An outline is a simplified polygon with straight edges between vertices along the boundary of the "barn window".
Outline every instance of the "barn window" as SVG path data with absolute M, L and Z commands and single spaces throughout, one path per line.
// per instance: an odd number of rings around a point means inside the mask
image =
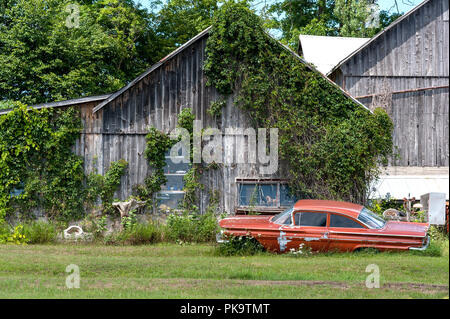
M 280 206 L 290 206 L 295 204 L 295 197 L 290 194 L 290 191 L 288 185 L 284 183 L 280 183 Z
M 158 209 L 164 211 L 171 209 L 178 209 L 180 204 L 184 197 L 185 192 L 183 191 L 184 183 L 183 179 L 190 168 L 190 163 L 183 163 L 183 153 L 181 147 L 175 156 L 171 156 L 169 151 L 165 153 L 166 165 L 164 168 L 164 174 L 167 180 L 167 182 L 161 187 L 161 191 L 156 194 Z
M 12 189 L 10 193 L 10 197 L 16 197 L 24 193 L 24 183 L 22 182 L 20 182 L 16 187 Z
M 295 198 L 292 197 L 289 192 L 289 188 L 285 181 L 279 180 L 237 180 L 238 194 L 238 207 L 259 207 L 268 209 L 272 208 L 276 209 L 291 206 L 295 203 Z

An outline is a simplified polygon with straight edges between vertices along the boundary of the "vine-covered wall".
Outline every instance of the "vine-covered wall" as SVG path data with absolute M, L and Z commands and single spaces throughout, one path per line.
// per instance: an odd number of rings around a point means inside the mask
M 97 207 L 106 213 L 114 213 L 112 205 L 115 193 L 120 184 L 120 180 L 127 167 L 127 163 L 122 160 L 110 163 L 110 167 L 102 175 L 95 172 L 85 173 L 84 158 L 74 153 L 74 146 L 79 139 L 83 128 L 79 108 L 70 107 L 65 109 L 52 108 L 34 109 L 18 103 L 11 111 L 0 117 L 0 224 L 9 216 L 16 214 L 23 220 L 35 218 L 34 212 L 43 211 L 48 218 L 67 221 L 80 219 Z
M 379 165 L 385 163 L 392 152 L 392 122 L 385 110 L 377 109 L 372 114 L 346 96 L 336 87 L 269 36 L 264 30 L 262 20 L 241 3 L 226 2 L 220 9 L 215 17 L 206 48 L 205 74 L 208 79 L 208 84 L 214 86 L 224 96 L 235 93 L 234 101 L 236 105 L 252 118 L 253 127 L 275 127 L 279 129 L 280 158 L 288 163 L 291 190 L 299 197 L 336 199 L 363 202 L 366 196 L 369 184 L 377 175 Z
M 247 146 L 229 151 L 228 146 L 237 145 L 241 137 L 223 136 L 224 162 L 207 165 L 194 165 L 184 177 L 186 195 L 185 208 L 206 212 L 212 193 L 219 210 L 232 213 L 238 202 L 237 179 L 289 178 L 292 189 L 298 198 L 306 197 L 340 199 L 363 202 L 369 181 L 377 175 L 377 167 L 390 155 L 392 142 L 392 123 L 384 110 L 376 110 L 373 114 L 355 103 L 334 86 L 265 33 L 260 19 L 243 5 L 229 2 L 223 5 L 216 15 L 212 29 L 205 31 L 162 62 L 149 70 L 96 112 L 92 111 L 99 102 L 76 105 L 64 112 L 55 110 L 27 111 L 23 107 L 0 118 L 5 129 L 0 142 L 2 157 L 0 164 L 1 171 L 0 208 L 3 215 L 16 199 L 9 194 L 22 183 L 37 192 L 24 192 L 31 198 L 42 190 L 46 210 L 62 216 L 75 216 L 86 211 L 78 209 L 87 199 L 92 210 L 101 198 L 109 202 L 115 193 L 118 199 L 125 200 L 134 194 L 143 198 L 157 191 L 164 180 L 161 171 L 165 152 L 172 144 L 167 138 L 168 132 L 178 126 L 191 130 L 189 124 L 194 118 L 200 121 L 203 128 L 242 128 L 255 127 L 278 128 L 280 164 L 276 173 L 261 176 L 257 163 L 234 163 L 237 153 L 249 153 Z M 39 124 L 15 125 L 24 121 L 30 121 Z M 13 141 L 16 134 L 24 138 L 19 141 Z M 29 167 L 33 167 L 34 174 L 27 174 Z M 50 120 L 50 114 L 60 115 Z M 20 146 L 11 148 L 16 142 Z M 35 178 L 44 175 L 49 178 Z

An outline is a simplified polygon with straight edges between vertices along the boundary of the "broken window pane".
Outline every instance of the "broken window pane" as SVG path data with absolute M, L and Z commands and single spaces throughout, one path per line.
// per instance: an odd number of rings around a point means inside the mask
M 156 198 L 158 201 L 158 209 L 163 211 L 167 211 L 169 209 L 178 209 L 179 205 L 184 197 L 184 191 L 183 193 L 184 183 L 184 176 L 190 168 L 190 163 L 183 163 L 183 155 L 180 147 L 176 156 L 170 156 L 170 150 L 166 152 L 165 157 L 166 165 L 163 170 L 167 181 L 161 188 L 160 192 L 156 194 Z
M 258 197 L 258 190 L 256 186 L 256 184 L 240 184 L 239 187 L 239 205 L 242 206 L 252 206 L 257 205 Z
M 22 182 L 20 182 L 17 186 L 10 191 L 10 197 L 16 197 L 24 193 L 24 183 Z
M 277 184 L 239 184 L 239 206 L 277 206 Z
M 277 204 L 277 184 L 262 184 L 260 185 L 259 186 L 259 205 L 262 206 L 276 206 Z

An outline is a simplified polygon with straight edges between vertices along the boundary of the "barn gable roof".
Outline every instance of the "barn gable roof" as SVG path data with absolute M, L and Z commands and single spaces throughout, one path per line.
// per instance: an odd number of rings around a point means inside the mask
M 334 66 L 327 74 L 327 76 L 331 75 L 335 71 L 352 58 L 371 44 L 388 31 L 396 27 L 410 16 L 419 10 L 429 2 L 432 0 L 424 0 L 423 2 L 405 14 L 400 17 L 395 21 L 374 36 L 368 41 L 362 45 Z
M 93 113 L 98 111 L 129 89 L 131 88 L 144 78 L 150 74 L 161 66 L 167 61 L 181 52 L 197 41 L 208 35 L 212 27 L 211 26 L 201 32 L 184 44 L 176 49 L 151 67 L 141 74 L 128 84 L 121 89 L 111 95 L 93 109 Z M 277 41 L 281 46 L 287 50 L 302 63 L 309 67 L 310 69 L 319 74 L 329 83 L 340 90 L 343 94 L 362 107 L 370 112 L 371 112 L 367 107 L 353 97 L 339 86 L 324 75 L 313 66 L 288 47 L 280 42 Z M 267 33 L 268 36 L 272 36 L 271 35 Z

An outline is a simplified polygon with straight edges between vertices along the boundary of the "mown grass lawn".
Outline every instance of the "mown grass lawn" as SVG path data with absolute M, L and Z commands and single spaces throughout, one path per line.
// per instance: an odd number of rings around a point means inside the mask
M 409 253 L 345 254 L 318 255 L 298 258 L 284 255 L 261 254 L 256 256 L 237 257 L 218 257 L 212 245 L 190 245 L 162 244 L 139 246 L 63 245 L 30 245 L 26 246 L 0 245 L 0 298 L 449 298 L 449 258 L 447 241 L 443 257 L 433 257 L 416 255 Z M 70 264 L 76 264 L 80 270 L 80 289 L 66 289 L 66 267 Z M 380 288 L 367 289 L 365 285 L 367 275 L 365 271 L 368 264 L 377 264 L 380 270 Z

